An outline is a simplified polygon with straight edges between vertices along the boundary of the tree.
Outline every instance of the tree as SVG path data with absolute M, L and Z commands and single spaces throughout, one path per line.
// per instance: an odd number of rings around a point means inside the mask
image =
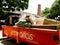
M 50 18 L 55 19 L 55 17 L 58 17 L 56 16 L 60 15 L 60 11 L 59 13 L 60 9 L 60 0 L 55 0 L 51 7 L 50 12 L 50 16 L 51 14 Z
M 0 7 L 0 15 L 2 15 L 6 13 L 10 12 L 10 9 L 12 11 L 19 10 L 17 11 L 23 10 L 28 8 L 28 4 L 29 0 L 0 0 L 0 4 L 1 2 Z
M 49 15 L 50 9 L 46 7 L 42 12 L 42 16 L 48 17 L 47 16 Z
M 59 15 L 60 17 L 60 0 L 55 0 L 53 4 L 52 4 L 50 8 L 49 15 L 47 17 L 52 19 L 56 19 L 54 18 L 57 17 Z M 46 11 L 45 10 L 45 12 L 46 12 Z M 47 12 L 47 14 L 48 14 L 48 13 Z

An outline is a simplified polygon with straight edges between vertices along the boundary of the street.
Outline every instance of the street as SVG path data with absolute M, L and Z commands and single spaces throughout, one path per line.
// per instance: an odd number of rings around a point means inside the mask
M 10 40 L 4 39 L 6 40 L 0 40 L 0 45 L 29 45 L 25 43 L 23 43 L 17 44 L 14 40 Z
M 0 40 L 0 45 L 19 45 L 11 40 Z

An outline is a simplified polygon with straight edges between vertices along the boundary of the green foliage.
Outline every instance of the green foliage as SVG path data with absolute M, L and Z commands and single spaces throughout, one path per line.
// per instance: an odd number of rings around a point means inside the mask
M 44 11 L 42 11 L 43 14 L 46 14 L 44 16 L 46 16 L 47 15 L 47 18 L 55 19 L 55 17 L 57 17 L 58 15 L 60 15 L 60 0 L 55 0 L 54 3 L 52 5 L 49 10 L 47 9 L 47 12 L 46 12 L 46 10 L 45 10 L 45 13 L 43 13 Z M 48 13 L 47 13 L 48 12 Z
M 50 12 L 53 17 L 53 19 L 59 15 L 60 15 L 60 0 L 55 0 L 55 1 L 52 5 L 50 11 Z M 51 18 L 52 18 L 52 17 L 51 16 Z
M 42 16 L 48 17 L 46 16 L 48 16 L 50 11 L 49 8 L 46 7 L 42 12 Z
M 29 0 L 0 0 L 0 15 L 3 15 L 7 13 L 8 12 L 10 12 L 10 10 L 12 11 L 19 10 L 17 11 L 23 10 L 28 8 L 28 6 Z

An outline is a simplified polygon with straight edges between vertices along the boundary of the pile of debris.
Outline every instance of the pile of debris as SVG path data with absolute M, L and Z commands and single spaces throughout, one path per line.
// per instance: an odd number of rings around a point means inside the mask
M 25 14 L 20 17 L 18 22 L 14 24 L 19 27 L 40 27 L 44 26 L 47 27 L 45 26 L 50 27 L 48 26 L 53 27 L 51 26 L 55 27 L 54 26 L 58 28 L 60 28 L 60 21 L 55 20 L 51 19 L 47 19 L 44 17 L 35 17 L 34 15 L 30 14 Z

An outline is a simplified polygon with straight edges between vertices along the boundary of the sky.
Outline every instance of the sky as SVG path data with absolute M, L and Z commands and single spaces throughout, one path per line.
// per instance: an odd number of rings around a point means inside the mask
M 49 7 L 50 8 L 52 4 L 54 1 L 55 0 L 29 0 L 29 5 L 28 9 L 23 12 L 25 12 L 34 13 L 32 14 L 37 14 L 37 8 L 38 4 L 41 4 L 41 10 L 43 10 L 47 7 Z

